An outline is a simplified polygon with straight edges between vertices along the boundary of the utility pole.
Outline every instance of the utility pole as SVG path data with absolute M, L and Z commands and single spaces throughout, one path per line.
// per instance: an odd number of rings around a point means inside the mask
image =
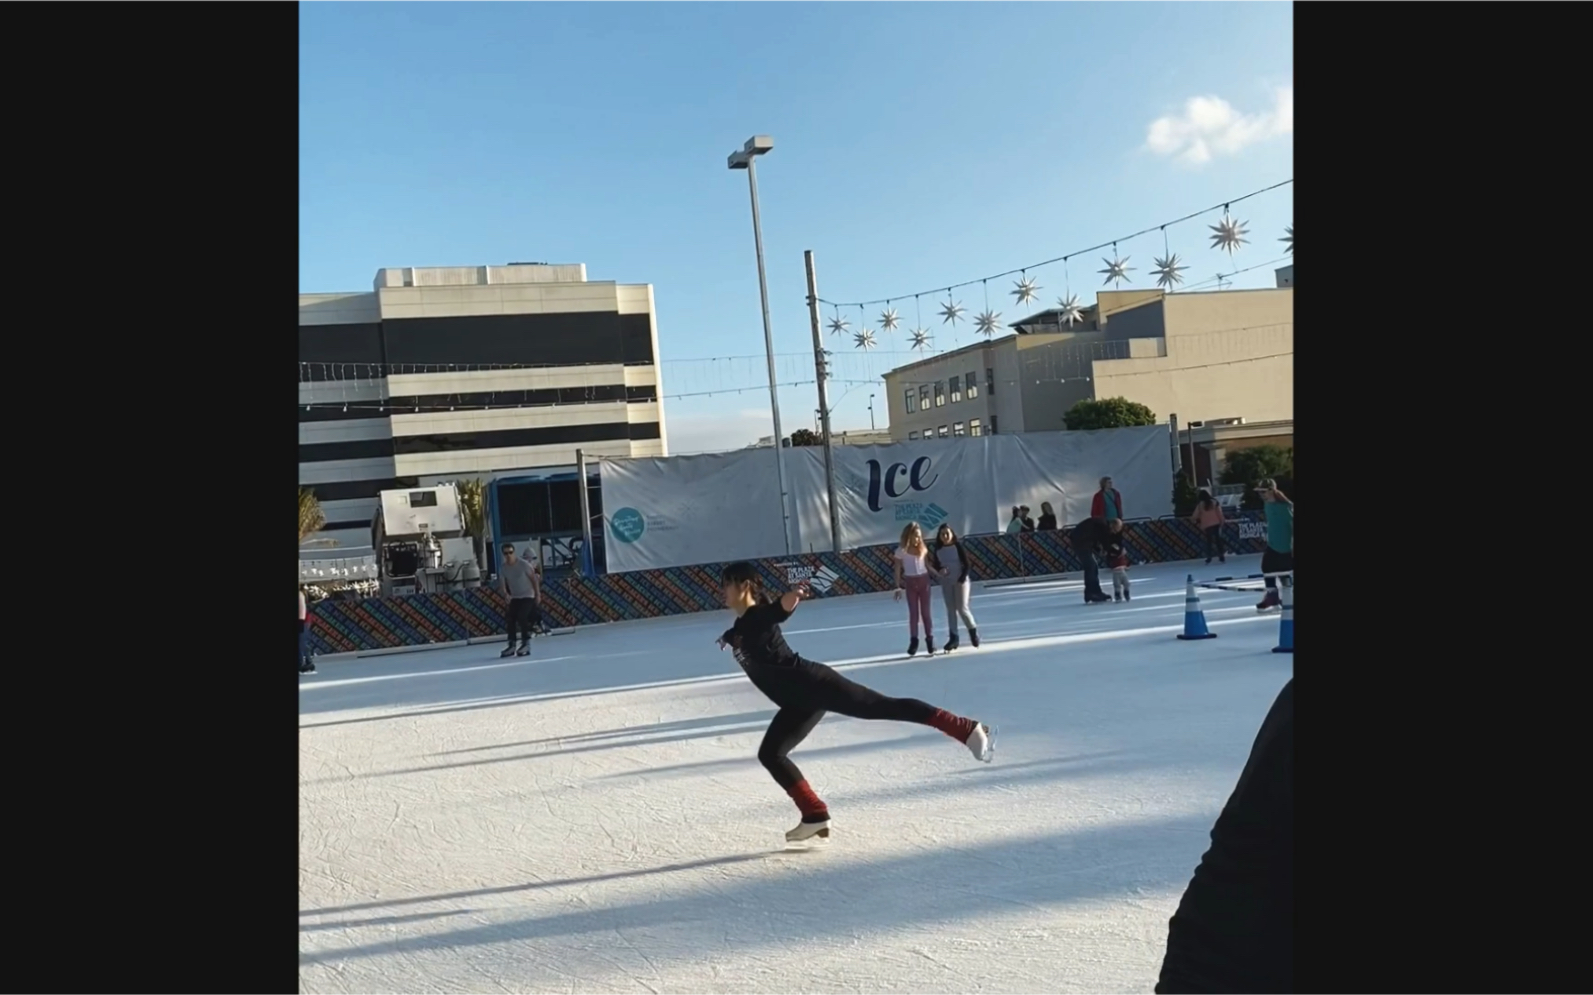
M 811 332 L 813 341 L 819 407 L 822 429 L 821 433 L 825 467 L 826 484 L 833 552 L 839 554 L 842 550 L 838 504 L 836 495 L 830 411 L 827 387 L 828 372 L 821 335 L 814 255 L 811 250 L 805 250 L 804 255 L 807 282 Z

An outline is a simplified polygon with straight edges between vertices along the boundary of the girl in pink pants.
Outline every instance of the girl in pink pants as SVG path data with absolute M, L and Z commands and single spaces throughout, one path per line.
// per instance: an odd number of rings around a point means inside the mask
M 924 637 L 927 653 L 931 655 L 935 652 L 932 624 L 930 589 L 931 582 L 927 562 L 928 550 L 919 524 L 914 522 L 908 524 L 901 534 L 901 543 L 894 555 L 894 567 L 896 586 L 895 599 L 900 601 L 905 592 L 908 601 L 910 641 L 907 655 L 914 656 L 918 650 L 920 625 Z

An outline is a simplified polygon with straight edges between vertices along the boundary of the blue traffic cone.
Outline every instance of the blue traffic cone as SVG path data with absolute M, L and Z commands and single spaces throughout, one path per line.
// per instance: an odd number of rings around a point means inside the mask
M 1185 631 L 1176 637 L 1181 640 L 1194 640 L 1216 638 L 1216 634 L 1209 631 L 1192 575 L 1188 575 L 1186 594 Z
M 1279 644 L 1273 649 L 1273 653 L 1292 653 L 1294 649 L 1293 643 L 1292 590 L 1292 576 L 1279 578 L 1279 592 L 1281 603 L 1281 617 L 1279 635 Z

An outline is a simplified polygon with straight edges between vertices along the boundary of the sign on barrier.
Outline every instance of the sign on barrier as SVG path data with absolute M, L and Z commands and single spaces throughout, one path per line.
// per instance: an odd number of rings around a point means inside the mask
M 1238 532 L 1240 540 L 1267 539 L 1266 525 L 1265 521 L 1240 520 L 1238 524 Z

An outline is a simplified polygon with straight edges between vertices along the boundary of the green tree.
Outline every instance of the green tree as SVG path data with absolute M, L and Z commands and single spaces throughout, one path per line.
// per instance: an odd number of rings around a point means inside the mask
M 456 482 L 460 505 L 460 510 L 465 532 L 470 536 L 478 566 L 483 566 L 484 540 L 486 524 L 484 493 L 484 481 L 478 478 Z
M 311 535 L 320 530 L 326 523 L 325 516 L 313 491 L 307 488 L 299 487 L 299 540 L 301 544 Z
M 821 446 L 823 442 L 822 436 L 811 430 L 804 428 L 799 428 L 790 433 L 789 439 L 791 447 L 808 446 Z
M 1103 399 L 1085 399 L 1078 402 L 1069 409 L 1064 416 L 1066 429 L 1076 431 L 1157 425 L 1156 415 L 1145 405 L 1119 397 Z
M 1233 451 L 1228 455 L 1219 479 L 1222 484 L 1243 484 L 1246 489 L 1241 507 L 1252 509 L 1261 507 L 1262 502 L 1253 489 L 1256 483 L 1265 478 L 1273 478 L 1284 493 L 1293 499 L 1293 447 L 1265 445 Z
M 1176 473 L 1174 477 L 1173 494 L 1174 514 L 1180 517 L 1187 517 L 1192 514 L 1199 500 L 1199 490 L 1189 479 L 1186 473 Z

